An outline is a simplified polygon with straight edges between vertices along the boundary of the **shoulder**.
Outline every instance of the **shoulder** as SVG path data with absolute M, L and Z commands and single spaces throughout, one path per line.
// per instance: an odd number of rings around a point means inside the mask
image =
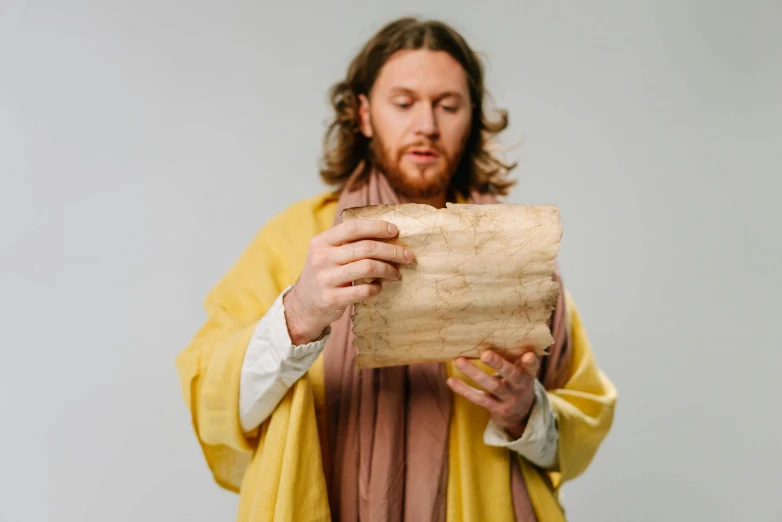
M 262 255 L 267 261 L 280 269 L 285 276 L 280 279 L 283 287 L 298 276 L 305 263 L 311 239 L 332 227 L 339 197 L 329 190 L 308 198 L 295 201 L 267 221 L 256 236 L 250 248 Z
M 304 199 L 297 200 L 278 213 L 271 217 L 262 227 L 260 234 L 265 240 L 282 244 L 299 238 L 308 240 L 314 236 L 326 230 L 332 226 L 338 202 L 338 196 L 331 191 L 324 191 L 314 196 Z
M 250 242 L 228 272 L 206 298 L 206 309 L 230 308 L 237 317 L 249 314 L 249 319 L 257 320 L 256 312 L 269 307 L 282 289 L 294 282 L 304 265 L 311 238 L 329 227 L 336 211 L 337 198 L 325 192 L 312 197 L 296 201 L 275 215 L 259 228 Z

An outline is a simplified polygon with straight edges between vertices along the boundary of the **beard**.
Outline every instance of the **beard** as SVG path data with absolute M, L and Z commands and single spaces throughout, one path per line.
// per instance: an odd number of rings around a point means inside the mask
M 408 199 L 427 199 L 439 196 L 446 192 L 455 171 L 455 167 L 443 150 L 429 143 L 418 143 L 402 149 L 395 155 L 385 146 L 377 135 L 369 142 L 369 152 L 371 163 L 384 174 L 392 188 L 400 195 Z M 422 145 L 430 146 L 438 151 L 440 160 L 435 163 L 427 165 L 401 165 L 406 152 L 411 147 Z

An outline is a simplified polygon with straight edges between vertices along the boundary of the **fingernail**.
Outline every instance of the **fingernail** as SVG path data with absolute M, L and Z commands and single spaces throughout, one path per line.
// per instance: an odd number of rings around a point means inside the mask
M 390 234 L 396 234 L 397 230 L 396 226 L 393 224 L 389 223 L 388 226 L 388 230 Z
M 404 258 L 408 261 L 412 261 L 414 258 L 413 252 L 405 248 L 404 253 Z
M 492 362 L 493 358 L 492 354 L 488 352 L 486 352 L 482 354 L 481 358 L 484 363 L 488 363 L 487 364 Z

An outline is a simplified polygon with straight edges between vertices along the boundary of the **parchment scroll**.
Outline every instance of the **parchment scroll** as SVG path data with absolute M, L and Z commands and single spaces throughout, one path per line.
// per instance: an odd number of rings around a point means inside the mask
M 342 219 L 378 219 L 397 224 L 399 236 L 389 242 L 409 247 L 417 258 L 412 265 L 400 265 L 401 279 L 397 281 L 383 281 L 383 290 L 378 296 L 355 306 L 353 318 L 357 366 L 367 368 L 452 360 L 460 356 L 476 359 L 485 348 L 491 348 L 504 355 L 519 355 L 523 346 L 532 345 L 540 356 L 553 341 L 547 322 L 556 303 L 558 288 L 552 277 L 562 235 L 559 209 L 552 205 L 535 206 L 508 204 L 473 205 L 469 204 L 449 204 L 445 210 L 418 204 L 402 204 L 359 207 L 343 210 Z

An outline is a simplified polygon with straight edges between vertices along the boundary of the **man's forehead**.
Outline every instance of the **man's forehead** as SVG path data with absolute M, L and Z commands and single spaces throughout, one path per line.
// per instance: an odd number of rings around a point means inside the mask
M 417 51 L 400 51 L 393 55 L 384 65 L 381 69 L 374 87 L 385 92 L 394 92 L 435 96 L 440 97 L 450 94 L 468 96 L 468 87 L 465 72 L 460 63 L 447 53 L 442 51 L 415 50 Z

